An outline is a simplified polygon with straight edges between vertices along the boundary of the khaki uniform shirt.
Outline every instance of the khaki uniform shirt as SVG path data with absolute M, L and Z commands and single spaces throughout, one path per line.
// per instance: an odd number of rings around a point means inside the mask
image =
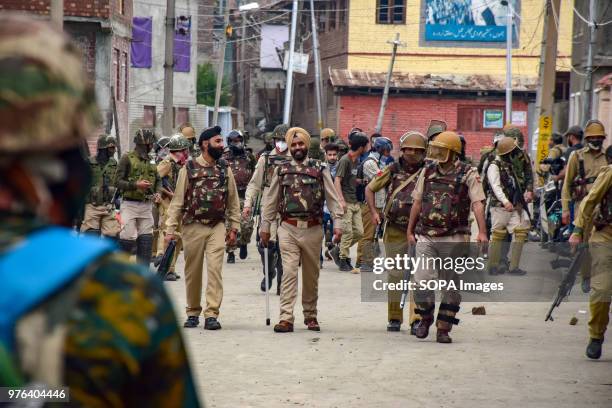
M 162 179 L 167 176 L 171 178 L 174 176 L 171 172 L 173 167 L 171 161 L 178 162 L 171 153 L 157 165 L 157 169 L 160 179 Z M 166 189 L 162 183 L 161 187 L 161 191 L 162 199 L 161 204 L 164 208 L 168 208 L 172 197 L 167 195 L 164 191 Z
M 182 221 L 184 201 L 188 185 L 187 169 L 184 165 L 179 172 L 177 183 L 173 199 L 171 201 L 168 210 L 168 217 L 166 221 L 166 233 L 173 234 Z M 228 186 L 226 206 L 226 217 L 229 221 L 232 229 L 240 230 L 240 204 L 236 185 L 233 174 L 229 165 L 226 169 L 226 175 L 228 182 Z M 195 160 L 202 166 L 209 167 L 213 165 L 208 163 L 201 154 Z
M 266 194 L 267 198 L 265 204 L 262 208 L 262 221 L 260 231 L 266 232 L 270 232 L 270 224 L 276 220 L 278 212 L 278 207 L 280 191 L 280 186 L 279 182 L 278 169 L 275 170 L 270 186 Z M 342 228 L 342 222 L 343 210 L 339 203 L 337 194 L 328 168 L 327 167 L 322 171 L 323 179 L 323 184 L 325 195 L 324 199 L 327 203 L 327 205 L 334 223 L 334 228 Z M 291 164 L 297 164 L 294 159 Z
M 476 168 L 472 167 L 466 174 L 462 182 L 468 186 L 468 193 L 471 203 L 472 204 L 479 201 L 484 201 L 486 198 L 479 175 Z M 412 198 L 415 200 L 422 200 L 425 180 L 425 167 L 420 171 L 415 188 L 412 193 Z M 439 166 L 436 170 L 442 174 L 446 174 L 441 170 Z M 460 162 L 456 162 L 457 165 Z
M 612 186 L 612 164 L 601 168 L 599 175 L 593 184 L 589 193 L 581 202 L 579 210 L 574 222 L 575 227 L 582 229 L 586 225 L 592 225 L 593 214 L 597 205 L 600 204 L 603 198 Z M 591 231 L 583 231 L 583 234 L 589 234 Z
M 262 154 L 257 161 L 254 172 L 248 185 L 245 194 L 244 207 L 253 208 L 256 202 L 258 196 L 261 192 L 262 196 L 261 207 L 263 208 L 265 198 L 268 196 L 267 192 L 269 188 L 264 188 L 262 194 L 263 183 L 266 164 L 265 165 L 266 158 L 264 154 Z M 283 156 L 290 160 L 291 156 L 288 148 L 284 153 L 280 153 L 274 148 L 269 154 L 269 156 Z
M 579 150 L 575 151 L 570 155 L 566 168 L 566 172 L 561 194 L 562 206 L 562 212 L 569 212 L 569 203 L 572 199 L 571 194 L 572 189 L 571 185 L 579 174 L 579 164 L 578 155 L 582 155 L 584 162 L 585 178 L 596 177 L 602 167 L 607 165 L 607 161 L 603 149 L 596 151 L 587 146 Z M 593 184 L 589 184 L 586 186 L 587 192 L 592 188 Z

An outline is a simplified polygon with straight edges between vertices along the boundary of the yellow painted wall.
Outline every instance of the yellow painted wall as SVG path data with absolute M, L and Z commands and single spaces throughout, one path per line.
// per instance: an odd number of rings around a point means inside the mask
M 486 74 L 505 77 L 505 43 L 501 43 L 503 48 L 463 47 L 431 47 L 418 45 L 423 27 L 419 26 L 423 20 L 422 3 L 426 0 L 407 0 L 406 23 L 396 25 L 376 24 L 376 0 L 350 0 L 349 22 L 348 69 L 382 72 L 387 71 L 391 46 L 387 41 L 394 39 L 396 31 L 400 33 L 400 41 L 406 42 L 406 47 L 398 48 L 399 53 L 415 53 L 420 55 L 398 55 L 395 67 L 396 72 L 451 74 Z M 513 54 L 520 58 L 513 58 L 513 76 L 537 79 L 544 18 L 543 11 L 545 0 L 520 0 L 520 43 L 518 48 L 513 48 Z M 563 57 L 557 59 L 557 70 L 570 71 L 573 0 L 561 0 L 560 31 L 558 46 L 558 55 Z M 353 53 L 386 53 L 386 55 L 357 55 Z

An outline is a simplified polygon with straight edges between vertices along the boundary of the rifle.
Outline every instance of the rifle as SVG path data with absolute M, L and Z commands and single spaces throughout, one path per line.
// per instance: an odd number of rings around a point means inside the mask
M 404 271 L 403 277 L 404 283 L 406 286 L 402 292 L 401 298 L 400 301 L 400 307 L 403 311 L 406 303 L 406 299 L 408 298 L 408 290 L 409 290 L 406 282 L 410 281 L 411 270 L 410 265 L 412 265 L 411 261 L 408 263 L 409 267 Z M 414 258 L 416 256 L 415 249 L 416 249 L 414 245 L 412 245 L 408 250 L 408 254 L 410 258 Z
M 174 190 L 170 185 L 170 183 L 168 177 L 169 176 L 165 176 L 161 178 L 162 186 L 162 192 L 170 198 L 174 195 Z
M 549 320 L 554 321 L 552 314 L 555 308 L 559 306 L 563 300 L 565 298 L 569 295 L 573 286 L 574 286 L 577 275 L 587 254 L 587 244 L 580 244 L 576 251 L 575 256 L 570 265 L 567 273 L 564 277 L 559 286 L 557 294 L 550 307 L 546 316 L 545 321 Z
M 161 260 L 157 270 L 157 274 L 162 280 L 168 272 L 173 259 L 176 246 L 176 240 L 170 240 L 168 245 Z
M 513 205 L 520 204 L 522 208 L 526 213 L 531 223 L 533 220 L 529 211 L 527 203 L 525 202 L 524 195 L 523 191 L 521 191 L 519 182 L 517 177 L 514 171 L 514 169 L 511 164 L 510 167 L 513 180 L 515 184 L 514 193 L 512 199 Z

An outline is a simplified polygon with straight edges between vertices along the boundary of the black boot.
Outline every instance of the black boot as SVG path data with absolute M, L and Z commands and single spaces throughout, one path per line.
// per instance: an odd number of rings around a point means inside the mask
M 602 346 L 603 340 L 601 339 L 597 339 L 591 338 L 586 350 L 586 354 L 588 358 L 593 359 L 598 359 L 601 357 L 602 351 Z
M 136 246 L 136 240 L 131 240 L 119 239 L 119 245 L 120 249 L 129 255 L 132 255 Z
M 206 330 L 217 330 L 221 329 L 221 325 L 215 317 L 210 317 L 205 319 L 205 323 L 204 328 Z
M 401 322 L 398 320 L 393 319 L 395 320 L 389 320 L 387 327 L 387 331 L 394 332 L 399 332 L 401 328 Z
M 235 256 L 233 250 L 232 252 L 228 252 L 227 259 L 227 263 L 230 264 L 234 264 L 235 262 Z
M 353 269 L 349 262 L 348 258 L 340 258 L 339 270 L 345 272 L 349 272 Z
M 248 255 L 247 246 L 248 245 L 241 245 L 239 248 L 239 256 L 241 260 L 246 259 Z
M 139 262 L 148 267 L 151 261 L 152 253 L 152 248 L 153 238 L 152 234 L 144 234 L 137 237 L 136 243 L 136 255 Z

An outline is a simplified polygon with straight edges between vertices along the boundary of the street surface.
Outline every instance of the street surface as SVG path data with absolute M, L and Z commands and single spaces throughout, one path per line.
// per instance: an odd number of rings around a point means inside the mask
M 589 361 L 585 355 L 588 336 L 586 325 L 588 306 L 585 302 L 564 303 L 555 311 L 555 322 L 543 322 L 549 303 L 486 303 L 486 316 L 471 316 L 472 303 L 464 303 L 458 315 L 462 323 L 451 332 L 454 343 L 448 345 L 435 343 L 435 328 L 425 341 L 409 335 L 408 325 L 403 325 L 400 333 L 386 333 L 386 303 L 360 303 L 360 276 L 338 271 L 332 261 L 325 261 L 319 284 L 319 321 L 323 330 L 319 333 L 307 331 L 303 323 L 300 300 L 296 306 L 295 333 L 277 334 L 265 324 L 265 297 L 258 287 L 262 276 L 258 252 L 251 243 L 247 260 L 237 260 L 235 265 L 224 264 L 224 298 L 219 319 L 223 327 L 220 331 L 204 331 L 202 318 L 198 329 L 183 329 L 200 394 L 208 407 L 399 407 L 539 407 L 612 407 L 612 343 L 604 343 L 604 352 L 600 361 Z M 182 255 L 176 268 L 183 279 L 165 283 L 173 299 L 181 327 L 185 317 L 184 265 Z M 272 326 L 278 321 L 278 296 L 270 292 Z M 576 314 L 579 320 L 576 326 L 569 326 L 569 319 Z

